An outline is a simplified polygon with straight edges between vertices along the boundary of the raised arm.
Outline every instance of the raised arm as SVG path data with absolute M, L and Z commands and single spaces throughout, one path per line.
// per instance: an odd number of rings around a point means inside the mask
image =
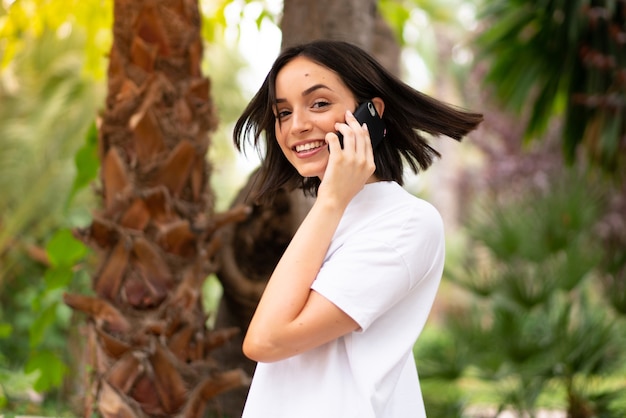
M 344 136 L 344 149 L 340 148 L 336 134 L 328 134 L 326 138 L 330 148 L 330 158 L 313 207 L 302 223 L 272 274 L 251 322 L 243 344 L 244 354 L 255 361 L 271 362 L 287 358 L 321 345 L 357 329 L 358 325 L 354 320 L 325 298 L 310 288 L 321 267 L 335 231 L 348 204 L 372 176 L 375 169 L 370 139 L 366 128 L 360 126 L 349 112 L 346 118 L 348 125 L 338 123 L 337 127 Z

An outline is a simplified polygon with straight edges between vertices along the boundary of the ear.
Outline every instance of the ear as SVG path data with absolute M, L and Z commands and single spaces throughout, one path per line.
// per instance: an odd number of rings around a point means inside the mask
M 371 99 L 380 117 L 382 118 L 385 107 L 384 101 L 379 97 L 375 97 Z

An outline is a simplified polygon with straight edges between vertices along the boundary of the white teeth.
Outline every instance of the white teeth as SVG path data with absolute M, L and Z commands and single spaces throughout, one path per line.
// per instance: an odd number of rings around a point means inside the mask
M 309 150 L 320 147 L 325 145 L 325 141 L 316 141 L 314 142 L 310 142 L 305 144 L 299 145 L 298 144 L 295 148 L 296 152 L 308 151 Z

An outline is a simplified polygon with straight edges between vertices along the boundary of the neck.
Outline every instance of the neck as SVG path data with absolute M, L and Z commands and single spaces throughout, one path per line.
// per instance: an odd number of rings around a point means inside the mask
M 377 176 L 373 174 L 366 182 L 366 184 L 368 184 L 378 182 L 380 181 Z

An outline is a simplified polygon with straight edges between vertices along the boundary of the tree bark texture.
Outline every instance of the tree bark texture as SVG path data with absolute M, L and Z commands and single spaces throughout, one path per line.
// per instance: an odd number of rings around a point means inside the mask
M 395 74 L 399 74 L 399 61 L 400 47 L 392 31 L 380 14 L 377 7 L 377 0 L 319 0 L 315 1 L 305 0 L 284 0 L 284 6 L 283 17 L 281 21 L 282 37 L 282 49 L 295 45 L 317 39 L 332 39 L 346 41 L 357 45 L 371 53 L 388 69 Z
M 254 171 L 251 175 L 232 203 L 233 210 L 244 205 L 251 208 L 251 212 L 242 222 L 230 224 L 220 229 L 219 233 L 222 244 L 216 257 L 220 261 L 217 273 L 224 290 L 216 321 L 216 328 L 236 328 L 246 331 L 268 279 L 297 229 L 309 210 L 313 202 L 312 198 L 304 196 L 301 190 L 290 191 L 280 190 L 271 204 L 255 204 L 250 202 L 250 196 L 254 195 L 258 171 Z M 214 356 L 220 363 L 230 368 L 241 368 L 249 375 L 253 374 L 256 363 L 243 356 L 242 347 L 244 333 L 239 333 L 217 350 Z M 240 417 L 243 410 L 248 388 L 241 387 L 218 396 L 212 401 L 212 410 L 224 413 L 228 417 Z
M 210 142 L 210 132 L 216 128 L 216 113 L 210 95 L 210 81 L 201 75 L 202 44 L 197 0 L 115 0 L 113 38 L 108 71 L 108 94 L 99 127 L 100 186 L 98 192 L 102 199 L 102 207 L 94 212 L 92 224 L 75 235 L 96 250 L 99 265 L 93 277 L 93 295 L 65 294 L 65 302 L 74 309 L 87 314 L 89 330 L 87 347 L 91 373 L 84 403 L 84 415 L 89 418 L 94 413 L 104 417 L 203 417 L 209 400 L 220 393 L 249 383 L 249 379 L 242 370 L 225 370 L 210 354 L 237 333 L 236 329 L 208 330 L 202 303 L 202 286 L 205 278 L 217 269 L 214 259 L 219 243 L 217 232 L 221 226 L 247 215 L 247 208 L 237 207 L 225 214 L 213 214 L 213 194 L 209 187 L 210 168 L 205 158 Z

